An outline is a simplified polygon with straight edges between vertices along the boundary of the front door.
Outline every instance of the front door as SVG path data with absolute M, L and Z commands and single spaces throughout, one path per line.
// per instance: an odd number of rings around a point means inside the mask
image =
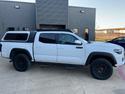
M 37 62 L 47 62 L 56 63 L 57 57 L 57 49 L 56 38 L 56 34 L 52 33 L 40 33 L 42 34 L 38 33 L 37 33 L 36 37 L 37 37 L 39 38 L 35 40 L 34 45 L 34 57 Z
M 57 62 L 60 63 L 71 64 L 75 64 L 82 65 L 83 63 L 82 57 L 83 58 L 85 53 L 84 50 L 83 45 L 75 45 L 75 40 L 79 40 L 74 36 L 69 34 L 59 34 L 59 42 L 58 43 L 60 44 L 57 45 L 58 53 Z

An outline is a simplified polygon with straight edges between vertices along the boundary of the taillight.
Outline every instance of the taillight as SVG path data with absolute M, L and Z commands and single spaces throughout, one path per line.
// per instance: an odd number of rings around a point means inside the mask
M 1 53 L 2 45 L 2 44 L 0 44 L 0 51 Z

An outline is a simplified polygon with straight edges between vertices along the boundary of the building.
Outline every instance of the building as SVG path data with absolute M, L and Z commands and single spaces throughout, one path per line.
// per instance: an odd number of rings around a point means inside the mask
M 125 28 L 110 28 L 106 29 L 96 29 L 95 32 L 98 33 L 125 33 Z
M 68 0 L 36 0 L 36 3 L 17 2 L 13 1 L 0 1 L 0 39 L 6 31 L 18 30 L 22 31 L 28 30 L 32 31 L 38 29 L 73 29 L 79 36 L 83 37 L 84 32 L 87 30 L 89 31 L 89 40 L 94 40 L 95 34 L 95 17 L 96 9 L 94 8 L 78 7 L 68 6 Z

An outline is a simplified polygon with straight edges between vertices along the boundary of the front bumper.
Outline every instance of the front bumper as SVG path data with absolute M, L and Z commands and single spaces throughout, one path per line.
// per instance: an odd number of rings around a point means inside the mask
M 124 66 L 125 64 L 125 59 L 123 62 L 123 65 L 119 66 L 120 67 Z
M 118 66 L 122 66 L 125 65 L 125 61 L 124 59 L 121 65 Z
M 117 64 L 115 64 L 116 67 L 121 66 L 125 64 L 125 60 L 123 55 L 119 55 L 115 56 L 115 57 Z

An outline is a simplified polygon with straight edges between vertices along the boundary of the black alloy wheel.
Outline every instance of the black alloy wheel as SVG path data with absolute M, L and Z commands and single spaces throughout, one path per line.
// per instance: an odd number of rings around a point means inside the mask
M 30 67 L 31 63 L 31 62 L 28 57 L 24 54 L 19 54 L 16 56 L 15 57 L 13 61 L 13 64 L 14 68 L 18 71 L 23 71 L 21 72 L 25 71 Z
M 105 80 L 111 77 L 112 73 L 113 73 L 113 69 L 111 64 L 108 60 L 101 58 L 95 60 L 91 63 L 90 67 L 90 71 L 93 77 L 97 79 L 104 80 Z
M 97 65 L 95 70 L 97 75 L 105 75 L 108 71 L 108 69 L 106 65 L 104 64 L 100 64 L 98 65 Z

